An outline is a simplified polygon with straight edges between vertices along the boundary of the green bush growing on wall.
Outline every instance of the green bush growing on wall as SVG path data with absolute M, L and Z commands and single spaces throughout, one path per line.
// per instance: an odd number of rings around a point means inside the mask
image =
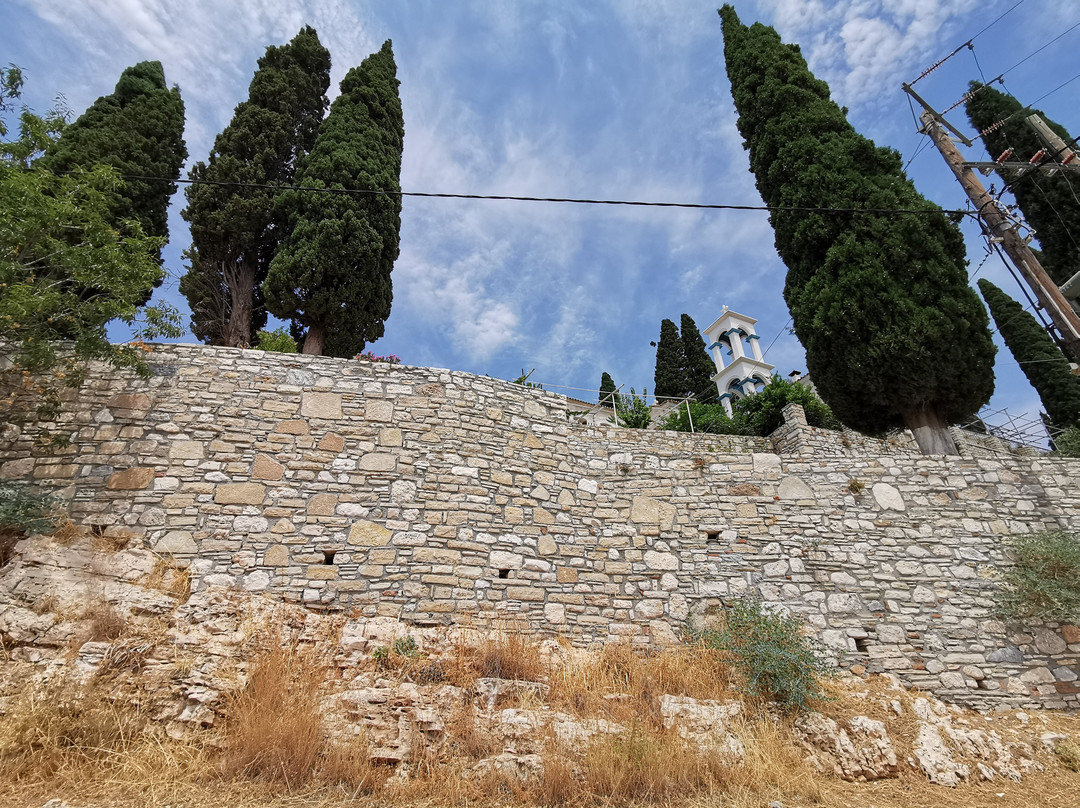
M 298 352 L 298 345 L 292 337 L 282 326 L 272 331 L 263 330 L 257 331 L 257 338 L 256 349 L 271 352 L 290 353 L 294 354 Z
M 833 675 L 835 669 L 824 653 L 824 649 L 817 640 L 803 634 L 804 624 L 798 617 L 779 613 L 754 600 L 739 599 L 723 611 L 724 624 L 722 628 L 702 631 L 693 636 L 708 646 L 728 653 L 740 680 L 738 689 L 750 696 L 774 701 L 786 712 L 793 713 L 808 708 L 811 701 L 828 699 L 821 685 L 822 678 Z
M 1002 575 L 1002 586 L 996 594 L 995 600 L 999 615 L 1007 618 L 1062 622 L 1080 621 L 1080 534 L 1057 531 L 1039 533 L 1013 537 L 1006 542 L 1015 561 Z

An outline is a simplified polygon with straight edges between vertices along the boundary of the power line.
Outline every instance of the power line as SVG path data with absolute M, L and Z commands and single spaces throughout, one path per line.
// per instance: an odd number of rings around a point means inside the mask
M 1057 36 L 1022 59 L 1006 70 L 1000 75 L 1004 76 L 1050 46 L 1075 29 L 1080 26 L 1080 22 L 1077 22 Z
M 275 191 L 296 191 L 333 194 L 429 198 L 561 203 L 599 205 L 716 210 L 757 211 L 783 211 L 817 213 L 955 215 L 972 215 L 971 211 L 934 208 L 917 209 L 883 208 L 851 208 L 800 206 L 781 206 L 670 202 L 507 195 L 497 195 L 403 191 L 388 191 L 379 189 L 318 188 L 305 186 L 168 178 L 129 174 L 119 174 L 122 179 L 187 184 L 196 184 Z

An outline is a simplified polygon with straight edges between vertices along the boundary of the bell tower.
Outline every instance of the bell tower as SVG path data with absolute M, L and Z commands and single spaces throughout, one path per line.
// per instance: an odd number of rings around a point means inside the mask
M 732 402 L 760 391 L 770 380 L 774 366 L 763 361 L 759 338 L 755 328 L 756 320 L 729 310 L 725 305 L 721 316 L 704 331 L 708 349 L 718 371 L 712 378 L 717 386 L 719 397 L 729 415 L 732 414 Z

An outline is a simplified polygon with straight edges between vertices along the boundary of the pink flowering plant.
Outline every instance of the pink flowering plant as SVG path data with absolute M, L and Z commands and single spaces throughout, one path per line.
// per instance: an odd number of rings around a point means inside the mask
M 371 351 L 357 354 L 353 358 L 356 360 L 363 360 L 397 365 L 401 363 L 401 358 L 396 355 L 377 356 Z

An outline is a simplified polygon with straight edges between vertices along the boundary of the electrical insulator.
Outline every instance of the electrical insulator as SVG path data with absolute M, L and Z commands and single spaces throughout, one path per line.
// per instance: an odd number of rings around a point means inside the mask
M 1029 161 L 1031 164 L 1035 164 L 1041 161 L 1045 156 L 1045 150 L 1040 149 Z
M 995 162 L 999 163 L 1003 163 L 1007 160 L 1013 156 L 1014 150 L 1012 147 L 1009 147 L 999 156 Z

